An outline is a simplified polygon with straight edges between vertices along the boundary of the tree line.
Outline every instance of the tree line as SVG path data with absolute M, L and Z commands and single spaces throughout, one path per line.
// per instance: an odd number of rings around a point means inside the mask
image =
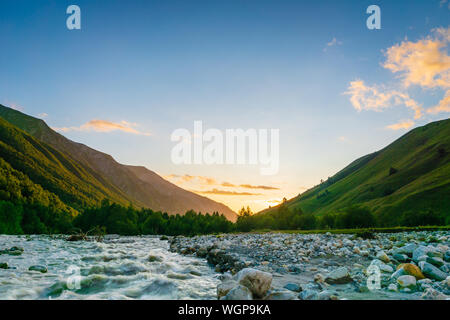
M 79 230 L 86 232 L 95 228 L 102 230 L 109 234 L 132 235 L 183 235 L 190 236 L 204 234 L 239 232 L 247 232 L 255 230 L 299 230 L 364 228 L 381 227 L 442 225 L 450 223 L 445 218 L 434 213 L 430 210 L 404 213 L 390 216 L 373 214 L 368 208 L 360 207 L 351 207 L 341 212 L 335 213 L 328 213 L 320 216 L 303 213 L 300 208 L 292 209 L 283 204 L 271 212 L 254 215 L 248 207 L 240 210 L 236 223 L 232 223 L 219 213 L 207 214 L 197 213 L 191 210 L 182 215 L 178 214 L 172 215 L 143 208 L 138 210 L 132 206 L 124 206 L 104 200 L 100 206 L 87 208 L 75 216 L 57 207 L 48 207 L 41 204 L 27 203 L 15 203 L 5 200 L 0 200 L 0 234 L 69 234 Z

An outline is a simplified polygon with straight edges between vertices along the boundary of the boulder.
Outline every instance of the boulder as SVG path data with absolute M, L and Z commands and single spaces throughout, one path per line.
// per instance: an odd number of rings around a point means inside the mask
M 394 253 L 403 254 L 405 254 L 410 257 L 412 256 L 414 251 L 417 247 L 417 245 L 412 243 L 410 244 L 408 244 L 402 247 L 396 248 L 394 251 Z
M 388 290 L 388 291 L 397 292 L 398 290 L 398 288 L 396 284 L 395 283 L 391 283 L 390 285 L 389 283 Z
M 302 290 L 302 288 L 297 284 L 293 283 L 289 283 L 287 284 L 282 288 L 284 288 L 290 291 L 297 292 L 301 292 Z
M 423 274 L 427 277 L 434 280 L 441 281 L 447 278 L 447 274 L 440 270 L 436 267 L 429 263 L 424 261 L 420 261 L 422 262 L 419 262 L 419 266 Z
M 384 262 L 385 263 L 389 263 L 390 261 L 389 257 L 387 255 L 384 251 L 379 251 L 378 253 L 377 251 L 376 258 Z
M 394 272 L 393 268 L 389 265 L 385 264 L 385 263 L 378 259 L 373 259 L 370 265 L 372 266 L 373 265 L 377 266 L 380 270 L 382 272 L 388 273 L 392 273 Z
M 426 259 L 426 262 L 430 263 L 439 268 L 443 266 L 445 262 L 444 261 L 442 258 L 433 256 L 434 257 L 429 257 L 429 255 Z
M 30 266 L 28 270 L 31 271 L 35 271 L 43 273 L 46 273 L 47 272 L 47 268 L 45 266 L 39 265 L 32 265 L 34 266 Z
M 421 245 L 420 245 L 413 251 L 412 260 L 416 262 L 419 262 L 419 258 L 423 256 L 426 256 L 429 251 L 431 251 L 432 250 L 428 247 Z
M 402 262 L 407 262 L 409 259 L 409 257 L 405 254 L 395 253 L 394 255 L 393 253 L 393 258 L 399 262 L 404 263 Z
M 265 296 L 267 292 L 270 288 L 272 281 L 272 274 L 251 268 L 245 268 L 238 272 L 237 277 L 237 281 L 242 285 L 248 288 L 256 298 L 257 297 L 261 298 Z
M 413 276 L 418 280 L 425 279 L 425 277 L 421 271 L 420 268 L 413 264 L 409 263 L 403 263 L 405 264 L 400 264 L 397 268 L 397 270 L 402 269 L 405 271 L 405 274 Z
M 227 280 L 225 281 L 224 281 L 217 286 L 217 295 L 218 299 L 219 299 L 227 295 L 231 290 L 239 285 L 236 281 L 231 280 Z
M 235 287 L 229 291 L 226 295 L 221 298 L 221 300 L 251 300 L 253 299 L 252 292 L 246 287 L 241 285 L 237 285 L 239 286 Z
M 326 282 L 330 284 L 344 284 L 353 281 L 351 277 L 347 268 L 346 267 L 343 267 L 336 269 L 331 272 L 326 276 L 325 281 Z
M 402 288 L 408 288 L 412 289 L 416 287 L 416 279 L 414 276 L 408 275 L 403 275 L 399 277 L 398 276 L 397 282 L 400 286 Z

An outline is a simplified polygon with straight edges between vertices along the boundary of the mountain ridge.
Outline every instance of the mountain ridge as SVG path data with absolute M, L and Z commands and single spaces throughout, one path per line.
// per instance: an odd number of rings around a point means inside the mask
M 230 221 L 235 221 L 237 217 L 235 213 L 225 205 L 183 189 L 165 180 L 154 172 L 144 167 L 127 166 L 119 163 L 110 155 L 69 139 L 51 129 L 42 119 L 38 119 L 13 109 L 0 105 L 0 117 L 42 142 L 67 156 L 84 168 L 94 179 L 99 182 L 114 195 L 113 199 L 117 200 L 121 203 L 128 202 L 139 207 L 146 207 L 156 211 L 162 211 L 171 214 L 183 214 L 187 211 L 192 210 L 199 212 L 208 213 L 218 212 L 225 215 Z M 150 182 L 159 184 L 155 186 Z
M 300 209 L 305 213 L 323 214 L 339 212 L 353 205 L 367 206 L 376 214 L 393 215 L 400 211 L 431 210 L 449 216 L 450 201 L 448 195 L 450 191 L 450 118 L 433 122 L 411 130 L 381 150 L 361 157 L 352 162 L 326 181 L 285 202 L 286 207 L 293 209 Z M 256 214 L 263 214 L 276 210 L 280 206 L 275 206 L 261 211 Z

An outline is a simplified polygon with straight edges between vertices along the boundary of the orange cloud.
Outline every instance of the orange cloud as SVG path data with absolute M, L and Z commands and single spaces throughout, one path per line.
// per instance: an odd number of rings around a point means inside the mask
M 272 190 L 279 190 L 279 188 L 268 186 L 261 185 L 255 186 L 247 184 L 241 184 L 240 187 L 245 188 L 251 189 L 255 189 Z
M 351 81 L 348 89 L 344 94 L 350 95 L 350 101 L 355 109 L 359 111 L 365 110 L 382 111 L 383 109 L 398 105 L 404 105 L 413 110 L 415 114 L 413 118 L 417 119 L 422 117 L 422 107 L 406 93 L 395 90 L 387 90 L 382 87 L 370 86 L 365 85 L 364 81 L 360 80 Z
M 409 120 L 405 121 L 403 121 L 398 123 L 387 126 L 386 128 L 393 130 L 408 129 L 414 125 L 415 123 L 413 121 Z
M 450 90 L 447 90 L 444 98 L 435 106 L 427 110 L 428 113 L 434 114 L 442 112 L 450 112 Z
M 398 73 L 403 82 L 403 84 L 406 88 L 412 85 L 418 85 L 425 88 L 450 88 L 450 57 L 447 53 L 446 49 L 450 40 L 450 26 L 448 29 L 440 28 L 432 30 L 433 35 L 416 42 L 404 41 L 387 49 L 386 54 L 387 59 L 383 66 L 394 73 Z
M 150 133 L 141 132 L 134 128 L 138 126 L 138 125 L 134 123 L 126 122 L 128 121 L 123 121 L 116 123 L 104 120 L 98 120 L 94 119 L 84 124 L 79 127 L 72 127 L 52 128 L 56 131 L 62 132 L 77 131 L 91 131 L 107 133 L 114 131 L 120 131 L 133 134 L 149 136 Z
M 215 189 L 204 191 L 193 191 L 197 193 L 207 194 L 226 195 L 243 196 L 247 196 L 260 195 L 262 195 L 258 193 L 240 192 L 230 191 L 222 190 L 214 188 Z

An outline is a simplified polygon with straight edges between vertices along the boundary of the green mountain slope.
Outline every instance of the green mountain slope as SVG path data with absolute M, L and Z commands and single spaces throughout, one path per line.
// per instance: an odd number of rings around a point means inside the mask
M 0 189 L 10 195 L 3 197 L 4 200 L 16 193 L 21 197 L 28 198 L 30 192 L 21 186 L 15 189 L 11 184 L 13 176 L 20 183 L 30 184 L 31 189 L 37 188 L 45 191 L 46 197 L 57 199 L 66 205 L 72 208 L 74 212 L 82 208 L 95 205 L 99 205 L 103 198 L 107 198 L 124 205 L 130 203 L 125 197 L 107 188 L 91 174 L 89 169 L 74 161 L 66 155 L 43 143 L 1 118 L 0 119 L 0 156 L 2 172 L 0 177 L 3 183 Z M 40 199 L 38 203 L 48 206 L 48 201 Z
M 355 161 L 332 177 L 321 184 L 290 200 L 285 204 L 292 209 L 300 208 L 304 213 L 320 214 L 339 212 L 352 205 L 360 205 L 368 207 L 376 214 L 390 215 L 399 212 L 417 211 L 430 209 L 439 214 L 450 215 L 450 119 L 430 123 L 425 126 L 414 129 L 380 151 L 363 157 Z M 261 212 L 272 212 L 276 207 Z
M 162 211 L 171 214 L 183 214 L 189 210 L 205 213 L 218 212 L 225 215 L 229 220 L 236 221 L 236 214 L 227 206 L 183 189 L 165 180 L 153 172 L 143 167 L 135 167 L 123 165 L 115 161 L 110 155 L 100 152 L 82 144 L 71 141 L 53 130 L 42 120 L 27 115 L 7 107 L 0 105 L 0 117 L 36 138 L 32 141 L 38 141 L 46 146 L 50 153 L 57 154 L 62 166 L 71 173 L 88 184 L 93 191 L 91 202 L 95 202 L 104 197 L 120 204 L 131 203 L 137 207 L 145 207 L 157 211 Z M 89 189 L 84 189 L 75 201 L 77 205 L 89 201 Z M 83 188 L 83 184 L 78 187 L 77 181 L 68 179 L 64 187 Z M 49 191 L 55 192 L 62 186 L 58 185 Z M 61 195 L 61 199 L 66 199 L 70 194 Z

